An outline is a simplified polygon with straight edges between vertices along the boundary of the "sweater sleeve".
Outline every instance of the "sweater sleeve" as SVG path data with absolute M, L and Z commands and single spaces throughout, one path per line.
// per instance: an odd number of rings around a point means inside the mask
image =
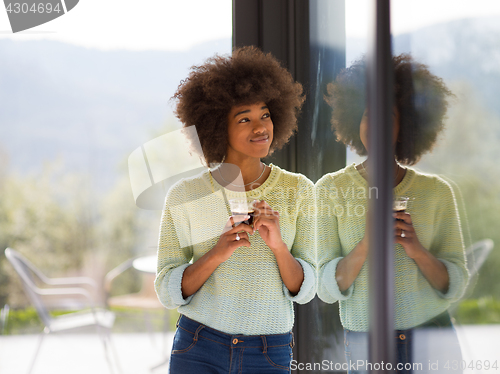
M 432 244 L 430 250 L 445 266 L 447 270 L 449 278 L 449 287 L 446 293 L 436 291 L 439 296 L 454 301 L 459 299 L 462 295 L 468 282 L 469 274 L 466 266 L 465 253 L 462 234 L 456 201 L 451 187 L 445 182 L 438 178 L 436 188 L 438 192 L 439 200 L 438 205 L 435 229 Z
M 343 294 L 339 289 L 337 281 L 335 277 L 338 262 L 343 258 L 338 230 L 338 220 L 335 211 L 335 203 L 331 189 L 336 188 L 330 175 L 327 175 L 318 181 L 315 188 L 315 197 L 317 213 L 316 231 L 318 260 L 317 259 L 318 273 L 318 297 L 323 301 L 327 303 L 333 303 L 339 300 L 343 300 L 347 299 L 352 295 L 354 284 L 347 290 Z
M 293 244 L 291 249 L 291 253 L 301 266 L 304 274 L 304 279 L 298 293 L 294 297 L 283 283 L 283 290 L 287 299 L 294 301 L 300 304 L 304 304 L 313 299 L 316 293 L 317 279 L 316 256 L 315 219 L 314 186 L 306 177 L 299 179 L 296 205 L 297 209 L 296 232 Z
M 158 250 L 157 271 L 155 282 L 155 289 L 160 301 L 165 307 L 173 309 L 190 302 L 193 296 L 184 299 L 182 295 L 181 284 L 184 271 L 190 264 L 193 254 L 192 247 L 187 239 L 190 231 L 189 222 L 184 211 L 178 195 L 178 188 L 172 188 L 167 197 L 161 220 Z

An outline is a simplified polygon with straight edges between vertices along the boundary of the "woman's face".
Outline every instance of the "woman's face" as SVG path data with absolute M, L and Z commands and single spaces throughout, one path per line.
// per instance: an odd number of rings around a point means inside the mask
M 269 153 L 269 149 L 273 139 L 273 124 L 268 107 L 263 101 L 258 103 L 249 105 L 238 105 L 233 107 L 228 116 L 228 144 L 226 160 L 238 161 L 247 158 L 263 158 Z
M 369 153 L 369 128 L 368 113 L 368 109 L 365 109 L 360 125 L 360 138 L 362 143 Z M 392 138 L 393 147 L 395 150 L 396 143 L 398 138 L 400 125 L 400 117 L 399 112 L 396 106 L 394 106 L 393 111 L 393 140 Z

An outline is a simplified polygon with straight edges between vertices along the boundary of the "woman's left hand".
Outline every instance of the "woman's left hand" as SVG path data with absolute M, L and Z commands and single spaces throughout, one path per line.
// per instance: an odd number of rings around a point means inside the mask
M 411 215 L 406 212 L 399 212 L 393 214 L 395 221 L 394 230 L 395 242 L 401 244 L 405 250 L 406 254 L 411 258 L 414 259 L 420 255 L 426 250 L 419 241 L 412 223 Z
M 257 201 L 253 204 L 255 208 L 253 227 L 254 232 L 258 230 L 261 237 L 273 252 L 281 247 L 286 246 L 282 239 L 281 234 L 279 220 L 279 212 L 274 210 L 264 201 Z

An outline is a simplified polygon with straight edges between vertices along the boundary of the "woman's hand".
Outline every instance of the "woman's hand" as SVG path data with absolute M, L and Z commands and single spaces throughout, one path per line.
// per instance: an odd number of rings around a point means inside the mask
M 411 215 L 406 212 L 400 212 L 392 214 L 395 219 L 394 230 L 395 242 L 402 245 L 407 255 L 414 260 L 428 250 L 423 247 L 419 241 L 412 223 Z
M 237 248 L 243 246 L 250 247 L 249 237 L 248 235 L 253 233 L 253 228 L 241 222 L 251 217 L 247 216 L 239 217 L 236 221 L 232 215 L 227 222 L 219 239 L 215 246 L 196 261 L 185 269 L 182 279 L 181 288 L 183 298 L 186 298 L 194 294 L 207 280 L 220 264 L 228 260 Z M 240 223 L 234 228 L 233 225 Z
M 254 232 L 258 230 L 261 237 L 267 245 L 272 251 L 276 259 L 282 280 L 285 285 L 292 295 L 296 295 L 299 291 L 304 279 L 304 273 L 302 267 L 299 263 L 293 256 L 287 246 L 282 240 L 279 222 L 279 213 L 271 208 L 265 201 L 258 201 L 253 203 L 255 209 L 253 227 Z
M 282 239 L 281 234 L 279 220 L 279 212 L 274 210 L 264 201 L 256 201 L 254 204 L 255 211 L 254 215 L 253 228 L 254 232 L 258 230 L 261 237 L 271 250 L 274 252 L 284 246 L 286 246 Z
M 217 259 L 221 263 L 227 260 L 234 252 L 236 248 L 244 246 L 246 247 L 250 247 L 249 235 L 253 234 L 253 228 L 250 226 L 242 222 L 250 218 L 250 216 L 241 216 L 237 217 L 231 216 L 228 220 L 216 245 L 212 248 L 211 252 Z

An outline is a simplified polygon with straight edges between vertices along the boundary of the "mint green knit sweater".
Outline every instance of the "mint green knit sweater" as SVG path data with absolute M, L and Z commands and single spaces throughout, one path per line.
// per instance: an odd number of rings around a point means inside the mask
M 179 312 L 194 320 L 225 333 L 250 335 L 286 333 L 293 327 L 294 315 L 292 302 L 305 303 L 312 299 L 316 292 L 314 217 L 313 183 L 303 176 L 291 173 L 272 165 L 272 169 L 268 178 L 259 188 L 246 192 L 235 192 L 225 189 L 226 197 L 247 197 L 266 201 L 272 208 L 280 213 L 280 227 L 283 240 L 304 270 L 304 280 L 297 295 L 292 296 L 282 282 L 276 260 L 271 250 L 257 232 L 250 237 L 251 247 L 238 247 L 231 257 L 220 265 L 197 292 L 186 299 L 182 298 L 181 283 L 184 270 L 193 262 L 197 260 L 215 246 L 229 217 L 229 210 L 222 193 L 222 187 L 206 172 L 199 176 L 181 181 L 168 192 L 160 228 L 157 275 L 155 282 L 156 291 L 162 304 L 168 308 L 178 308 Z
M 394 189 L 394 195 L 410 197 L 407 212 L 411 214 L 414 228 L 421 244 L 445 265 L 449 275 L 449 290 L 444 294 L 431 287 L 414 261 L 407 256 L 402 246 L 398 244 L 394 247 L 395 271 L 395 329 L 406 329 L 418 326 L 446 310 L 451 302 L 461 297 L 468 280 L 468 272 L 466 268 L 463 241 L 454 194 L 449 184 L 437 176 L 423 174 L 408 167 L 405 177 Z M 357 170 L 353 164 L 335 173 L 326 175 L 317 182 L 316 189 L 318 216 L 317 227 L 319 280 L 318 297 L 329 304 L 339 300 L 341 320 L 344 328 L 355 331 L 368 331 L 368 266 L 366 261 L 358 276 L 351 287 L 342 294 L 334 277 L 338 262 L 350 252 L 364 236 L 368 189 L 367 183 Z M 377 192 L 372 190 L 372 197 Z

